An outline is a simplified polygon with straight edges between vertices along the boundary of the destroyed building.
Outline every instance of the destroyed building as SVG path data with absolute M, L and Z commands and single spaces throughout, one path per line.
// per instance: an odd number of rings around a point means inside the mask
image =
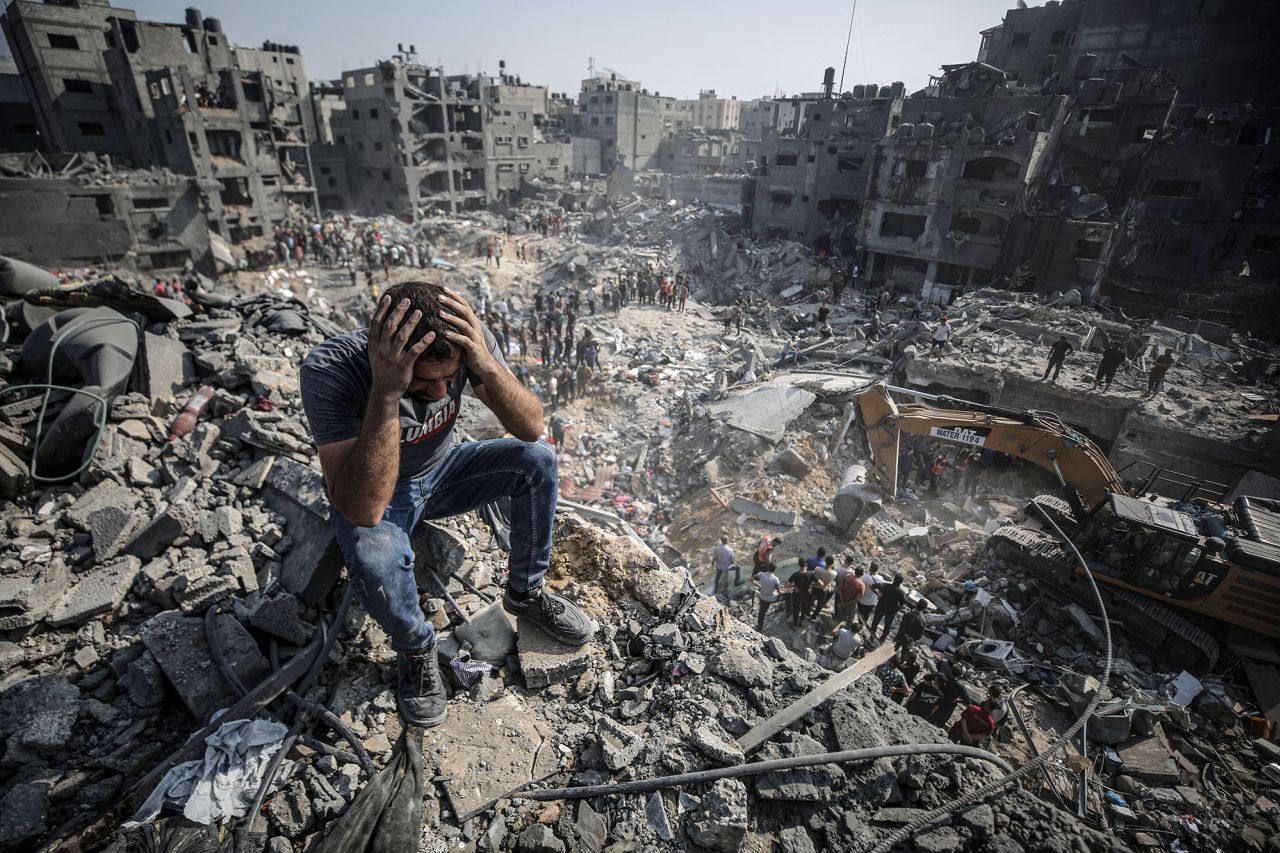
M 1269 172 L 1255 164 L 1242 185 L 1238 113 L 1205 113 L 1191 135 L 1124 141 L 1173 104 L 1166 80 L 1136 68 L 1116 96 L 1130 114 L 1116 130 L 1076 80 L 1041 90 L 991 59 L 945 66 L 922 93 L 877 83 L 742 104 L 739 132 L 691 129 L 688 116 L 650 122 L 664 141 L 729 139 L 716 173 L 620 168 L 618 145 L 579 135 L 579 119 L 621 109 L 602 98 L 628 81 L 599 77 L 597 109 L 509 75 L 448 75 L 401 48 L 392 59 L 307 88 L 297 52 L 272 44 L 212 70 L 199 49 L 175 59 L 178 36 L 223 47 L 221 26 L 195 15 L 184 26 L 109 19 L 106 79 L 156 103 L 131 146 L 175 161 L 139 170 L 127 154 L 27 150 L 0 154 L 0 785 L 0 853 L 177 851 L 499 853 L 729 853 L 1277 850 L 1280 846 L 1280 367 L 1274 276 L 1256 251 L 1248 274 L 1213 280 L 1212 242 L 1262 226 L 1266 203 L 1233 219 L 1219 198 L 1190 259 L 1205 283 L 1165 305 L 1115 280 L 1162 258 L 1135 250 L 1154 210 L 1180 230 L 1201 196 L 1168 194 L 1118 203 L 1177 140 L 1212 145 L 1213 192 L 1258 192 Z M 326 338 L 368 326 L 380 291 L 423 278 L 465 295 L 548 422 L 537 453 L 554 458 L 558 490 L 547 584 L 596 622 L 584 646 L 568 647 L 503 609 L 512 532 L 502 503 L 407 530 L 422 617 L 431 622 L 448 717 L 433 729 L 406 725 L 398 710 L 399 660 L 342 557 L 319 455 L 301 405 L 299 363 Z M 222 240 L 221 175 L 302 176 L 288 196 L 278 253 Z M 464 389 L 455 434 L 466 442 L 506 437 L 503 420 Z M 178 265 L 182 252 L 222 256 L 207 277 L 189 274 L 176 292 L 130 270 Z M 669 276 L 690 286 L 677 305 L 658 305 L 638 287 Z M 1075 28 L 1085 4 L 1045 5 L 1043 27 Z M 212 106 L 196 117 L 169 107 L 188 84 Z M 1094 162 L 1107 182 L 1084 194 L 1065 175 Z M 585 351 L 550 330 L 562 299 Z M 200 146 L 215 172 L 179 172 Z M 252 84 L 289 94 L 257 107 Z M 1044 369 L 1059 341 L 1062 371 Z
M 197 208 L 213 232 L 232 244 L 263 235 L 286 217 L 290 203 L 314 210 L 317 203 L 309 152 L 315 129 L 304 65 L 298 48 L 268 43 L 259 49 L 232 46 L 218 21 L 189 8 L 182 24 L 139 21 L 133 12 L 98 2 L 39 3 L 22 1 L 7 6 L 3 19 L 5 33 L 36 112 L 39 140 L 53 152 L 69 155 L 83 151 L 112 158 L 96 160 L 101 169 L 121 168 L 189 176 L 198 196 Z M 210 272 L 212 261 L 200 245 L 188 242 L 178 226 L 157 239 L 131 244 L 140 269 L 180 268 L 188 259 Z M 175 218 L 154 195 L 138 199 L 137 208 L 154 210 L 162 227 Z M 22 188 L 24 195 L 56 190 L 52 183 L 37 181 Z M 124 256 L 113 239 L 96 254 L 115 260 Z M 123 173 L 113 183 L 129 184 Z
M 1204 280 L 1275 268 L 1278 219 L 1270 126 L 1276 105 L 1262 76 L 1275 46 L 1266 26 L 1268 4 L 1223 4 L 1204 14 L 1191 2 L 1182 14 L 1151 16 L 1134 4 L 1068 2 L 1010 10 L 1003 25 L 985 31 L 977 62 L 945 66 L 924 90 L 908 95 L 896 87 L 857 86 L 850 92 L 790 100 L 765 142 L 753 220 L 755 233 L 796 238 L 855 260 L 866 277 L 944 304 L 963 290 L 1002 281 L 1024 291 L 1080 290 L 1135 309 L 1159 303 L 1173 306 Z M 827 127 L 832 113 L 866 108 L 868 102 L 889 115 L 872 150 L 846 158 L 844 170 L 822 177 L 823 141 L 832 157 L 848 137 Z M 867 167 L 851 175 L 853 162 Z
M 521 179 L 568 176 L 573 161 L 569 143 L 543 137 L 549 108 L 547 87 L 526 84 L 503 69 L 499 75 L 446 75 L 441 68 L 422 65 L 411 51 L 400 54 L 374 67 L 343 72 L 344 110 L 332 114 L 346 122 L 345 144 L 351 207 L 368 213 L 396 211 L 416 218 L 432 210 L 451 212 L 479 209 L 519 189 Z
M 587 138 L 600 140 L 603 171 L 611 171 L 615 164 L 634 170 L 661 168 L 658 158 L 659 145 L 668 134 L 692 125 L 690 102 L 648 91 L 638 80 L 630 80 L 606 68 L 596 75 L 583 80 L 578 97 L 577 134 Z

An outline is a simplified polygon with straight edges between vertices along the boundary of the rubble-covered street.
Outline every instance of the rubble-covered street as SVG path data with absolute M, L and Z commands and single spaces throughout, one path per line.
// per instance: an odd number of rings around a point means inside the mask
M 1015 333 L 982 331 L 1013 306 L 1049 327 L 1115 330 L 1118 322 L 977 293 L 951 311 L 961 319 L 956 351 L 935 362 L 918 350 L 911 304 L 885 313 L 891 341 L 867 347 L 854 320 L 834 319 L 837 336 L 794 369 L 761 356 L 785 334 L 802 330 L 814 305 L 779 303 L 747 309 L 744 329 L 726 334 L 713 306 L 691 299 L 684 312 L 635 303 L 578 319 L 600 343 L 599 367 L 572 400 L 546 406 L 566 423 L 551 585 L 580 602 L 602 629 L 579 653 L 513 627 L 494 602 L 506 564 L 479 516 L 423 526 L 415 542 L 424 607 L 439 629 L 441 663 L 453 673 L 449 722 L 411 737 L 425 756 L 421 850 L 684 848 L 761 849 L 774 838 L 787 849 L 862 849 L 929 809 L 997 777 L 997 767 L 939 756 L 791 770 L 642 795 L 540 803 L 529 795 L 540 787 L 608 783 L 830 751 L 946 741 L 946 728 L 914 716 L 884 695 L 876 673 L 857 680 L 745 757 L 741 738 L 830 677 L 831 608 L 795 624 L 779 606 L 758 634 L 747 580 L 711 597 L 709 552 L 722 532 L 741 554 L 767 533 L 785 536 L 775 563 L 784 577 L 819 547 L 905 585 L 931 603 L 918 675 L 953 666 L 975 697 L 998 685 L 1025 725 L 1003 725 L 990 750 L 1018 766 L 1069 725 L 1100 670 L 1097 615 L 1039 589 L 1034 579 L 983 547 L 1047 482 L 1034 469 L 997 463 L 968 481 L 949 471 L 936 490 L 916 476 L 853 538 L 843 535 L 832 502 L 846 467 L 868 460 L 847 415 L 853 390 L 893 371 L 955 371 L 1001 347 L 1031 346 Z M 249 835 L 274 850 L 315 848 L 389 756 L 402 730 L 393 699 L 394 653 L 357 605 L 332 624 L 345 583 L 298 398 L 297 361 L 327 334 L 365 321 L 372 301 L 339 270 L 308 264 L 240 274 L 194 315 L 145 323 L 143 375 L 114 401 L 97 451 L 77 483 L 10 492 L 3 574 L 5 838 L 10 844 L 71 838 L 104 811 L 126 819 L 149 793 L 137 784 L 214 714 L 336 632 L 319 677 L 302 698 L 320 707 L 293 745 Z M 1274 748 L 1256 729 L 1276 670 L 1225 654 L 1213 673 L 1191 678 L 1114 631 L 1112 680 L 1085 759 L 1073 745 L 1024 783 L 915 838 L 919 849 L 1049 848 L 1069 837 L 1077 850 L 1176 835 L 1230 847 L 1265 840 L 1273 813 L 1265 796 Z M 657 220 L 633 248 L 624 213 L 614 231 L 592 234 L 593 212 L 569 212 L 561 235 L 511 238 L 545 259 L 488 266 L 472 249 L 547 204 L 533 199 L 507 220 L 489 213 L 434 220 L 423 235 L 453 268 L 427 274 L 519 316 L 537 295 L 588 287 L 643 266 L 681 270 L 706 236 L 705 214 L 686 208 Z M 3 408 L 13 457 L 21 460 L 37 410 L 18 393 Z M 168 442 L 169 426 L 199 383 L 214 390 L 190 434 Z M 185 815 L 242 818 L 247 803 L 206 799 L 187 800 Z M 512 367 L 546 388 L 550 373 L 512 339 Z M 1100 834 L 1075 818 L 1077 773 L 1091 769 L 1084 813 Z M 501 433 L 492 422 L 469 417 L 462 428 L 479 439 Z M 259 719 L 289 719 L 296 707 L 278 698 Z M 837 308 L 861 316 L 863 294 L 851 294 Z M 404 229 L 387 219 L 376 224 L 392 240 Z M 787 252 L 766 253 L 762 279 Z M 390 283 L 423 273 L 392 266 Z M 972 638 L 964 664 L 953 652 Z
M 392 853 L 707 853 L 1115 851 L 1280 851 L 1280 336 L 1276 335 L 1275 98 L 1228 76 L 1262 60 L 1254 31 L 1216 9 L 1153 22 L 1113 0 L 1020 4 L 983 35 L 977 60 L 945 66 L 924 86 L 835 83 L 796 96 L 668 98 L 591 61 L 577 99 L 508 72 L 447 75 L 410 46 L 334 80 L 308 80 L 298 46 L 236 47 L 198 8 L 166 23 L 90 0 L 10 0 L 0 17 L 14 59 L 0 56 L 0 853 Z M 81 66 L 55 102 L 48 82 L 73 50 Z

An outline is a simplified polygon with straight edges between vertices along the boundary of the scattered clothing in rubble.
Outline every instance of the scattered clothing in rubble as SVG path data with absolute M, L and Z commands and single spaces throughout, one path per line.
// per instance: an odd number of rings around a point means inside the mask
M 164 807 L 180 808 L 187 819 L 200 824 L 218 823 L 226 819 L 243 817 L 252 803 L 271 758 L 280 747 L 287 730 L 282 723 L 259 719 L 231 721 L 221 726 L 207 738 L 204 759 L 180 763 L 168 772 L 135 814 L 134 824 L 152 821 Z

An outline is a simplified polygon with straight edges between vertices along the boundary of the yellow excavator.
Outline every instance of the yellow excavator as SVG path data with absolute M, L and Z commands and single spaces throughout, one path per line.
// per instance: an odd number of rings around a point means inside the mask
M 1027 508 L 1028 515 L 1048 514 L 1069 534 L 1107 598 L 1109 616 L 1120 621 L 1126 631 L 1164 659 L 1188 669 L 1212 669 L 1219 654 L 1218 638 L 1226 625 L 1280 639 L 1280 501 L 1243 496 L 1224 504 L 1226 487 L 1188 477 L 1145 463 L 1134 463 L 1117 472 L 1097 444 L 1048 411 L 1023 411 L 889 386 L 878 382 L 854 395 L 859 424 L 871 462 L 870 471 L 889 497 L 896 496 L 902 433 L 1017 457 L 1044 469 L 1056 479 L 1064 496 L 1038 495 Z M 1029 569 L 1043 582 L 1074 598 L 1092 603 L 1092 594 L 1064 545 L 1053 536 L 1033 526 L 1006 525 L 991 535 L 987 545 L 999 556 Z M 891 393 L 921 401 L 898 404 Z

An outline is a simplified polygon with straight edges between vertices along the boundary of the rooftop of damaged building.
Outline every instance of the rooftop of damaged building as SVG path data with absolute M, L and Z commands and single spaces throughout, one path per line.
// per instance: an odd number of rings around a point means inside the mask
M 1275 417 L 1280 411 L 1280 386 L 1275 382 L 1280 361 L 1280 344 L 1238 332 L 1218 322 L 1174 314 L 1155 320 L 1128 318 L 1121 311 L 1080 304 L 1079 294 L 1036 296 L 982 288 L 933 313 L 947 315 L 953 330 L 950 344 L 940 354 L 914 348 L 903 365 L 904 376 L 913 386 L 983 403 L 1056 412 L 1108 448 L 1117 468 L 1133 458 L 1148 458 L 1175 469 L 1188 464 L 1221 480 L 1246 469 L 1274 470 L 1280 449 Z M 1110 390 L 1093 386 L 1103 351 L 1109 344 L 1123 348 L 1125 359 Z M 1159 394 L 1147 393 L 1147 377 L 1155 359 L 1170 348 L 1176 361 Z M 1056 379 L 1044 380 L 1051 345 L 1063 338 L 1073 347 Z M 1156 436 L 1165 436 L 1172 445 L 1162 453 Z M 925 323 L 931 331 L 938 319 Z
M 1079 618 L 979 551 L 989 521 L 1012 518 L 1026 488 L 1013 473 L 972 497 L 916 495 L 849 543 L 835 532 L 830 497 L 861 452 L 844 428 L 849 391 L 889 370 L 920 331 L 905 304 L 883 340 L 866 338 L 857 293 L 832 308 L 840 339 L 818 346 L 799 370 L 772 370 L 764 360 L 787 336 L 809 333 L 831 274 L 797 243 L 742 240 L 732 213 L 581 187 L 560 188 L 513 208 L 515 236 L 543 258 L 487 268 L 474 249 L 505 234 L 507 219 L 492 212 L 433 218 L 414 228 L 392 219 L 340 220 L 342 228 L 375 223 L 389 241 L 431 240 L 444 266 L 428 273 L 472 294 L 483 280 L 520 312 L 538 290 L 585 286 L 639 266 L 695 271 L 695 305 L 683 315 L 638 308 L 579 321 L 609 340 L 601 380 L 590 396 L 562 406 L 575 442 L 561 451 L 562 497 L 549 584 L 581 603 L 601 629 L 581 653 L 568 653 L 533 632 L 516 633 L 494 606 L 506 562 L 487 523 L 472 515 L 419 529 L 417 573 L 452 692 L 449 723 L 421 734 L 417 797 L 420 850 L 785 849 L 868 849 L 931 809 L 1000 777 L 998 765 L 963 757 L 924 756 L 789 769 L 662 790 L 540 802 L 536 790 L 713 770 L 743 762 L 903 744 L 947 743 L 944 731 L 904 712 L 869 672 L 830 698 L 811 699 L 834 676 L 818 663 L 824 622 L 793 633 L 779 613 L 757 634 L 749 595 L 725 604 L 696 590 L 708 576 L 703 555 L 723 531 L 745 549 L 763 532 L 786 532 L 789 554 L 834 544 L 901 574 L 942 613 L 956 607 L 970 578 L 991 598 L 968 613 L 1037 664 L 1016 674 L 998 662 L 973 676 L 975 685 L 1024 683 L 1032 672 L 1095 672 L 1096 651 Z M 41 484 L 6 501 L 0 560 L 0 781 L 0 849 L 38 849 L 72 837 L 110 810 L 113 828 L 156 790 L 156 770 L 205 755 L 182 747 L 221 707 L 250 708 L 240 690 L 287 677 L 332 635 L 318 678 L 299 698 L 328 710 L 289 749 L 261 815 L 238 817 L 259 849 L 307 851 L 340 834 L 371 774 L 407 773 L 393 691 L 396 664 L 382 631 L 353 604 L 343 613 L 344 578 L 298 397 L 296 365 L 316 343 L 366 317 L 369 295 L 340 269 L 310 265 L 245 272 L 189 317 L 117 274 L 113 286 L 64 285 L 143 318 L 138 373 L 113 403 L 97 453 L 74 484 Z M 1108 786 L 1089 792 L 1089 813 L 1125 826 L 1125 834 L 1096 832 L 1059 804 L 1070 773 L 1056 765 L 1039 794 L 1014 789 L 954 815 L 900 849 L 1113 849 L 1172 836 L 1261 845 L 1280 828 L 1265 765 L 1278 759 L 1269 740 L 1253 746 L 1247 720 L 1258 713 L 1234 678 L 1206 685 L 1207 700 L 1172 715 L 1158 693 L 1172 674 L 1120 640 L 1116 700 L 1163 709 L 1150 733 L 1134 732 L 1098 765 Z M 1017 765 L 1073 719 L 1068 695 L 1049 682 L 1018 694 L 1030 734 L 995 750 Z M 157 821 L 97 844 L 118 851 L 145 835 L 210 833 L 182 820 L 228 804 L 176 801 Z M 25 472 L 37 407 L 0 401 L 0 442 Z M 744 334 L 722 336 L 716 302 L 753 289 L 769 303 L 750 309 Z M 215 390 L 196 428 L 168 442 L 172 423 L 201 382 Z M 567 230 L 545 237 L 519 231 L 520 215 L 564 209 Z M 281 698 L 257 719 L 284 730 L 297 706 Z M 7 381 L 21 382 L 22 352 L 10 344 L 0 360 Z M 754 749 L 751 733 L 791 710 L 799 714 Z M 495 426 L 481 418 L 462 427 L 477 437 Z M 393 266 L 391 282 L 422 273 Z

